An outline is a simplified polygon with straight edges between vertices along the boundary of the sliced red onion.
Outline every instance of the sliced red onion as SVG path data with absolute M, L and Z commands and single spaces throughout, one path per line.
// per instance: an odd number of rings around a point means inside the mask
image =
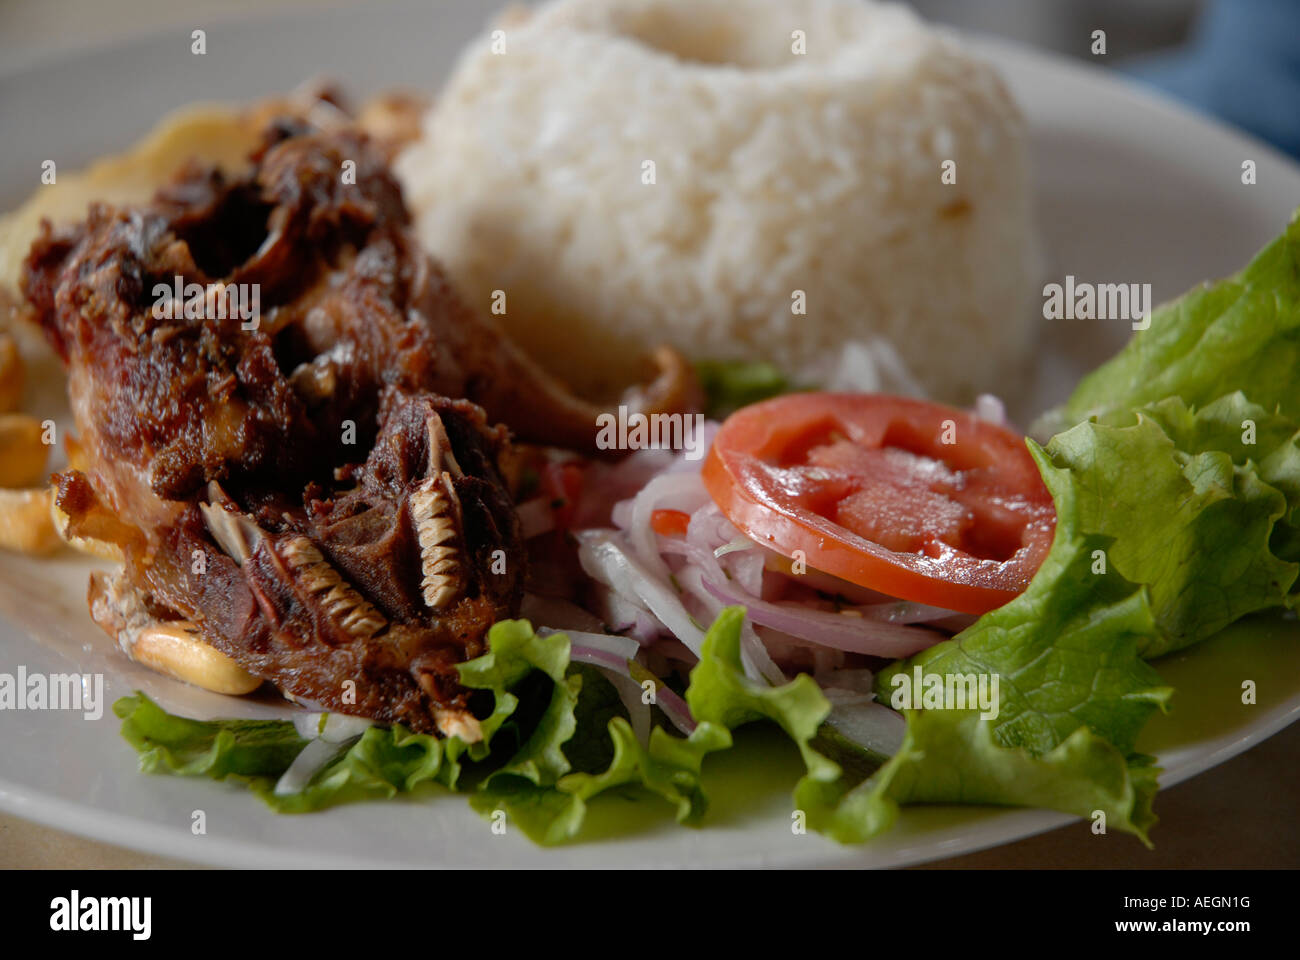
M 768 571 L 782 576 L 793 584 L 833 596 L 841 596 L 856 604 L 867 605 L 898 602 L 896 598 L 858 585 L 826 573 L 810 568 L 798 574 L 792 572 L 790 559 L 771 551 L 765 551 L 766 567 Z
M 757 634 L 750 618 L 747 618 L 741 627 L 741 651 L 745 658 L 746 665 L 752 662 L 759 675 L 766 679 L 772 686 L 778 686 L 786 682 L 788 678 L 779 666 L 775 663 L 761 638 Z
M 810 648 L 813 664 L 813 672 L 817 674 L 840 669 L 843 665 L 847 655 L 845 651 L 821 644 L 816 644 Z
M 313 739 L 301 750 L 276 783 L 274 790 L 275 795 L 284 795 L 298 793 L 307 786 L 315 775 L 345 749 L 344 745 L 321 739 Z
M 622 634 L 636 625 L 640 616 L 651 616 L 636 598 L 620 595 L 603 583 L 593 582 L 589 589 L 589 594 L 592 611 L 603 622 L 608 632 Z
M 931 625 L 937 627 L 955 635 L 970 627 L 979 619 L 979 615 L 956 613 L 952 613 L 948 616 L 931 622 Z
M 729 582 L 717 583 L 705 578 L 703 586 L 724 602 L 744 605 L 753 623 L 769 626 L 799 638 L 850 652 L 893 659 L 908 657 L 946 638 L 942 635 L 930 630 L 812 609 L 802 606 L 771 603 L 743 593 Z
M 696 724 L 685 701 L 677 694 L 665 685 L 659 684 L 656 688 L 655 699 L 656 704 L 677 729 L 688 736 L 695 731 Z
M 666 556 L 686 556 L 689 552 L 688 547 L 685 541 L 679 537 L 666 537 L 658 534 L 656 537 L 661 555 Z
M 619 536 L 614 530 L 578 531 L 579 559 L 585 572 L 621 596 L 637 599 L 699 657 L 704 631 L 692 618 L 667 581 L 668 571 L 662 559 L 657 557 L 659 565 L 663 570 L 662 576 L 654 575 L 618 542 Z
M 611 515 L 613 525 L 620 530 L 626 531 L 630 528 L 632 521 L 633 499 L 626 499 L 615 504 L 612 510 Z
M 715 595 L 704 587 L 704 580 L 711 578 L 721 581 L 729 577 L 716 553 L 715 543 L 733 541 L 740 536 L 739 532 L 721 513 L 715 504 L 709 503 L 692 515 L 687 534 L 688 557 L 695 572 L 679 571 L 678 578 L 684 588 L 699 598 L 709 612 L 709 619 L 715 618 L 722 606 Z M 741 651 L 746 673 L 751 679 L 764 679 L 773 686 L 783 683 L 788 679 L 773 659 L 762 639 L 754 629 L 751 618 L 746 618 L 741 628 Z M 740 553 L 726 563 L 737 568 L 742 584 L 761 587 L 762 573 L 762 550 Z
M 616 504 L 613 510 L 613 522 L 627 534 L 631 549 L 622 551 L 633 564 L 639 561 L 643 581 L 653 574 L 665 582 L 671 573 L 663 558 L 666 539 L 655 534 L 649 521 L 655 509 L 679 509 L 692 514 L 692 522 L 701 509 L 709 509 L 708 522 L 713 531 L 726 530 L 725 537 L 714 533 L 710 551 L 721 541 L 742 539 L 740 533 L 723 517 L 709 497 L 699 477 L 700 461 L 690 461 L 679 455 L 668 470 L 652 479 L 633 499 Z M 698 655 L 703 632 L 685 603 L 661 582 L 641 591 L 633 590 L 631 595 L 640 598 L 667 628 Z M 747 622 L 742 629 L 742 653 L 747 673 L 753 678 L 763 676 L 773 683 L 784 682 L 785 676 L 774 663 L 751 626 Z M 720 609 L 706 591 L 699 590 L 697 600 L 709 610 L 709 620 Z M 581 560 L 585 571 L 618 593 L 629 595 L 588 568 L 588 560 Z M 607 557 L 604 564 L 596 559 L 594 545 L 587 553 L 594 566 L 623 566 Z M 667 552 L 694 556 L 695 552 L 680 546 L 681 541 L 673 541 Z M 719 425 L 709 422 L 706 426 L 706 440 L 710 443 Z M 615 569 L 611 574 L 626 581 L 626 573 Z M 722 571 L 714 558 L 709 568 Z M 651 603 L 647 593 L 655 595 L 658 607 Z M 708 535 L 701 529 L 696 535 L 699 540 Z
M 747 617 L 741 625 L 741 652 L 746 674 L 751 679 L 764 679 L 771 685 L 780 685 L 788 679 L 772 658 L 766 646 L 754 629 L 751 619 Z M 703 609 L 704 619 L 712 621 L 725 605 L 716 595 L 705 587 L 705 573 L 698 564 L 691 563 L 678 570 L 676 577 L 684 593 L 698 602 Z
M 715 557 L 720 558 L 735 551 L 748 551 L 760 549 L 760 546 L 752 540 L 742 535 L 722 545 L 714 550 Z
M 617 662 L 624 662 L 635 657 L 642 647 L 635 640 L 627 637 L 599 633 L 568 630 L 562 631 L 569 638 L 571 646 L 571 659 L 576 657 L 575 649 L 594 651 L 607 657 L 612 657 Z M 561 632 L 543 628 L 538 631 L 542 635 Z
M 711 500 L 697 472 L 670 473 L 658 475 L 631 501 L 631 509 L 627 516 L 626 535 L 637 558 L 649 571 L 662 576 L 667 576 L 667 569 L 658 550 L 657 538 L 651 523 L 651 515 L 657 509 L 674 509 L 692 513 Z
M 364 733 L 367 728 L 373 725 L 373 721 L 367 718 L 359 717 L 333 712 L 316 712 L 295 715 L 293 722 L 296 730 L 304 739 L 320 739 L 332 743 L 340 743 L 357 737 Z
M 954 611 L 948 609 L 907 601 L 897 601 L 885 603 L 862 605 L 844 608 L 867 619 L 897 624 L 930 623 L 941 621 L 954 616 Z
M 670 451 L 658 450 L 639 450 L 613 464 L 597 461 L 590 464 L 573 519 L 573 529 L 583 529 L 608 526 L 611 522 L 611 511 L 617 503 L 632 498 L 655 476 L 666 471 L 673 465 L 674 457 Z
M 642 700 L 642 684 L 634 675 L 629 663 L 630 657 L 622 657 L 603 648 L 587 645 L 592 638 L 586 638 L 581 642 L 571 642 L 570 661 L 586 663 L 602 669 L 614 684 L 632 720 L 634 732 L 643 743 L 648 740 L 650 727 L 649 707 Z M 655 703 L 675 726 L 688 736 L 695 728 L 695 723 L 685 702 L 674 692 L 661 682 L 656 682 Z M 625 638 L 600 637 L 601 641 L 617 640 Z
M 713 579 L 724 579 L 726 575 L 715 551 L 719 543 L 728 543 L 740 535 L 722 515 L 716 505 L 711 501 L 703 505 L 692 514 L 688 525 L 686 539 L 689 560 L 703 571 L 706 577 Z
M 740 537 L 740 533 L 721 513 L 716 504 L 710 501 L 694 512 L 688 524 L 686 541 L 688 565 L 677 572 L 677 579 L 686 593 L 697 598 L 704 608 L 710 621 L 714 619 L 723 607 L 716 596 L 704 587 L 704 580 L 711 578 L 721 581 L 728 577 L 715 552 L 717 544 L 731 542 Z M 773 660 L 762 640 L 754 630 L 748 617 L 741 627 L 741 654 L 746 673 L 752 680 L 761 678 L 774 685 L 784 683 L 787 678 Z M 746 578 L 749 583 L 756 580 L 761 586 L 761 565 Z
M 602 668 L 602 672 L 615 688 L 629 716 L 629 721 L 636 739 L 643 744 L 648 744 L 652 726 L 651 705 L 644 703 L 642 686 L 633 679 L 622 672 L 611 668 Z
M 634 497 L 616 504 L 612 518 L 621 531 L 583 531 L 579 536 L 582 568 L 630 606 L 617 624 L 624 631 L 631 615 L 639 640 L 653 639 L 657 631 L 643 620 L 654 619 L 699 657 L 703 628 L 728 602 L 745 606 L 750 614 L 742 628 L 741 646 L 746 672 L 753 680 L 763 676 L 774 685 L 787 679 L 773 660 L 755 626 L 770 628 L 812 647 L 815 661 L 822 670 L 840 664 L 831 650 L 894 658 L 906 657 L 943 639 L 939 633 L 906 624 L 942 621 L 953 616 L 952 610 L 884 598 L 870 591 L 859 591 L 864 603 L 843 613 L 763 600 L 764 573 L 771 550 L 743 536 L 709 498 L 698 475 L 698 463 L 677 459 L 670 468 L 658 474 Z M 655 535 L 650 520 L 655 509 L 679 509 L 691 513 L 685 539 Z M 814 586 L 811 580 L 791 577 L 805 586 Z
M 722 562 L 724 568 L 741 590 L 758 597 L 762 597 L 763 585 L 764 559 L 758 551 L 728 555 Z
M 665 636 L 671 636 L 660 621 L 650 613 L 637 611 L 636 617 L 629 631 L 638 641 L 644 644 L 649 644 Z
M 857 602 L 852 606 L 843 608 L 866 618 L 900 624 L 923 623 L 946 623 L 954 617 L 966 616 L 944 608 L 896 599 L 814 570 L 799 574 L 793 574 L 768 560 L 769 551 L 762 547 L 765 557 L 765 570 L 779 574 L 792 583 L 804 588 L 826 594 L 836 595 Z
M 571 642 L 570 659 L 572 663 L 583 663 L 596 667 L 613 685 L 628 714 L 634 735 L 642 743 L 648 742 L 651 724 L 650 707 L 642 701 L 641 687 L 631 676 L 627 659 L 599 648 Z

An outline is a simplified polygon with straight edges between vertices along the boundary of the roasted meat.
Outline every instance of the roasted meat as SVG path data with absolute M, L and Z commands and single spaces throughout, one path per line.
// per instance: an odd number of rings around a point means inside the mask
M 518 611 L 526 561 L 502 468 L 512 433 L 531 441 L 590 450 L 596 433 L 596 413 L 527 361 L 488 321 L 460 303 L 437 266 L 415 245 L 399 190 L 379 150 L 356 128 L 314 129 L 297 117 L 274 121 L 243 177 L 192 167 L 141 209 L 93 206 L 84 222 L 57 230 L 46 225 L 27 258 L 24 285 L 28 308 L 68 367 L 70 397 L 87 466 L 60 477 L 58 501 L 72 534 L 112 539 L 127 558 L 113 597 L 133 591 L 137 607 L 194 622 L 204 640 L 289 696 L 334 710 L 472 738 L 475 727 L 454 665 L 483 652 L 489 625 Z

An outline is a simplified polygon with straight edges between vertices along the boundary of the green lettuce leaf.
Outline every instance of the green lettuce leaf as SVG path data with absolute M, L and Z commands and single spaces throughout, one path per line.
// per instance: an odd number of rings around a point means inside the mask
M 1149 659 L 1203 640 L 1249 613 L 1284 604 L 1300 568 L 1275 556 L 1270 549 L 1275 524 L 1289 512 L 1285 495 L 1262 480 L 1253 462 L 1208 444 L 1228 445 L 1217 435 L 1219 419 L 1232 405 L 1215 405 L 1204 418 L 1191 412 L 1179 399 L 1160 404 L 1158 414 L 1191 449 L 1180 449 L 1153 416 L 1139 411 L 1132 426 L 1114 427 L 1088 421 L 1051 439 L 1041 469 L 1055 495 L 1067 482 L 1077 507 L 1079 528 L 1113 538 L 1105 557 L 1126 579 L 1149 587 L 1158 632 L 1140 645 L 1140 652 Z
M 1231 278 L 1201 287 L 1153 311 L 1148 328 L 1136 334 L 1118 355 L 1084 378 L 1065 406 L 1060 422 L 1067 426 L 1095 416 L 1107 422 L 1116 417 L 1125 422 L 1133 410 L 1176 396 L 1193 408 L 1202 408 L 1235 391 L 1242 390 L 1257 405 L 1300 421 L 1300 391 L 1295 389 L 1296 372 L 1300 367 L 1300 217 L 1296 217 L 1281 236 L 1262 250 L 1245 269 Z
M 492 693 L 493 709 L 480 723 L 484 738 L 475 743 L 414 733 L 399 725 L 367 728 L 356 741 L 342 746 L 302 789 L 277 794 L 273 787 L 307 743 L 290 721 L 223 720 L 202 722 L 169 715 L 141 693 L 119 700 L 113 708 L 123 720 L 122 735 L 139 751 L 141 770 L 244 781 L 277 812 L 307 812 L 343 802 L 372 797 L 390 798 L 429 781 L 456 788 L 464 761 L 487 761 L 495 738 L 505 729 L 513 732 L 512 747 L 501 769 L 544 780 L 567 768 L 559 745 L 573 733 L 572 701 L 577 689 L 565 679 L 569 653 L 567 638 L 558 635 L 538 636 L 526 621 L 501 621 L 489 633 L 489 652 L 458 667 L 464 686 Z M 548 695 L 552 703 L 538 722 L 521 731 L 513 723 L 525 682 L 535 673 L 551 679 L 555 687 Z
M 1145 413 L 1158 422 L 1180 450 L 1192 455 L 1221 450 L 1239 467 L 1253 467 L 1262 481 L 1275 489 L 1285 498 L 1286 512 L 1273 531 L 1270 547 L 1273 554 L 1286 563 L 1300 562 L 1300 425 L 1289 418 L 1250 402 L 1242 391 L 1237 391 L 1220 398 L 1203 409 L 1194 412 L 1179 398 L 1170 398 L 1146 408 Z
M 499 808 L 538 843 L 560 843 L 579 834 L 590 799 L 614 787 L 637 787 L 672 804 L 680 823 L 698 823 L 708 804 L 699 780 L 705 754 L 731 746 L 726 730 L 701 722 L 690 738 L 679 738 L 655 726 L 646 745 L 636 739 L 616 690 L 597 670 L 569 664 L 569 640 L 562 634 L 537 634 L 526 620 L 497 622 L 489 632 L 489 652 L 458 667 L 465 686 L 492 694 L 492 711 L 479 722 L 484 738 L 475 744 L 414 733 L 400 726 L 367 728 L 356 740 L 342 745 L 301 789 L 276 794 L 275 785 L 308 743 L 291 721 L 192 720 L 170 714 L 141 693 L 117 700 L 113 709 L 122 720 L 122 736 L 138 750 L 141 771 L 242 781 L 278 813 L 307 812 L 354 800 L 391 798 L 430 782 L 458 789 L 463 769 L 471 773 L 471 806 L 487 817 Z
M 661 727 L 653 727 L 646 745 L 636 739 L 615 687 L 598 671 L 581 665 L 552 675 L 553 695 L 532 736 L 517 755 L 484 779 L 481 789 L 470 798 L 471 807 L 488 818 L 500 810 L 537 844 L 552 845 L 568 841 L 579 835 L 591 798 L 617 787 L 637 787 L 672 804 L 679 823 L 697 824 L 708 806 L 700 779 L 705 754 L 732 746 L 728 732 L 710 723 L 700 723 L 688 739 L 674 736 Z M 548 750 L 548 763 L 538 765 L 529 759 L 539 751 L 529 745 L 540 738 Z M 545 639 L 562 638 L 565 662 L 568 658 L 568 640 L 554 633 Z
M 581 683 L 579 678 L 565 676 L 569 666 L 569 640 L 562 634 L 537 634 L 525 619 L 498 622 L 490 629 L 487 653 L 458 667 L 462 683 L 469 688 L 490 691 L 494 699 L 494 710 L 481 725 L 484 737 L 471 759 L 481 759 L 486 756 L 497 733 L 518 708 L 519 700 L 514 691 L 525 677 L 535 670 L 551 681 L 546 705 L 539 719 L 522 737 L 522 742 L 506 762 L 487 778 L 515 775 L 539 784 L 553 783 L 569 766 L 561 746 L 574 735 L 575 727 L 574 711 Z
M 730 736 L 720 728 L 701 724 L 689 739 L 669 735 L 661 726 L 652 728 L 648 746 L 637 740 L 627 719 L 616 716 L 605 729 L 612 746 L 612 757 L 606 769 L 594 773 L 572 772 L 549 784 L 539 784 L 514 774 L 493 778 L 482 791 L 471 796 L 471 806 L 486 817 L 501 809 L 530 839 L 545 846 L 569 841 L 579 834 L 587 812 L 587 801 L 608 790 L 626 786 L 640 788 L 672 804 L 678 823 L 696 825 L 707 810 L 707 799 L 701 785 L 702 760 L 707 753 L 731 746 Z
M 702 642 L 700 661 L 691 671 L 686 700 L 693 716 L 700 724 L 711 724 L 724 731 L 730 745 L 730 731 L 746 723 L 763 720 L 774 722 L 795 742 L 808 771 L 796 787 L 796 795 L 813 783 L 834 783 L 841 779 L 843 767 L 813 745 L 831 711 L 831 703 L 810 675 L 801 674 L 785 684 L 775 687 L 750 679 L 745 672 L 740 651 L 741 630 L 745 615 L 744 607 L 728 607 L 719 613 Z
M 217 720 L 197 721 L 169 714 L 141 692 L 118 700 L 112 708 L 122 720 L 121 734 L 138 750 L 141 771 L 234 780 L 245 783 L 277 812 L 304 812 L 354 800 L 377 798 L 386 799 L 430 781 L 453 786 L 459 766 L 447 756 L 446 745 L 453 742 L 413 733 L 399 726 L 390 728 L 370 727 L 350 746 L 340 745 L 339 753 L 301 789 L 285 795 L 273 792 L 276 782 L 308 743 L 290 721 Z
M 205 722 L 176 716 L 167 712 L 141 692 L 114 702 L 113 710 L 122 721 L 120 733 L 139 753 L 140 767 L 143 772 L 163 772 L 186 776 L 202 775 L 221 780 L 228 776 L 248 779 L 278 777 L 291 763 L 308 741 L 301 737 L 292 723 L 281 721 L 229 720 Z

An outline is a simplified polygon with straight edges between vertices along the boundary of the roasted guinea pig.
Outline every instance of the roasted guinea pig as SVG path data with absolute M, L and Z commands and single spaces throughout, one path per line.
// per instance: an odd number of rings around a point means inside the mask
M 473 738 L 476 728 L 454 665 L 484 652 L 490 624 L 519 612 L 526 556 L 502 467 L 513 435 L 551 445 L 590 450 L 599 413 L 543 374 L 485 319 L 459 302 L 436 264 L 415 243 L 400 192 L 379 149 L 353 127 L 322 131 L 291 117 L 273 122 L 243 176 L 192 167 L 140 209 L 92 206 L 85 221 L 67 228 L 44 226 L 24 265 L 26 307 L 64 361 L 85 466 L 59 477 L 58 506 L 67 514 L 69 534 L 113 540 L 126 558 L 120 579 L 92 584 L 92 612 L 113 633 L 144 616 L 191 620 L 203 640 L 292 698 L 342 712 Z M 167 289 L 203 287 L 204 303 L 168 301 Z M 251 323 L 230 294 L 252 290 L 259 310 Z

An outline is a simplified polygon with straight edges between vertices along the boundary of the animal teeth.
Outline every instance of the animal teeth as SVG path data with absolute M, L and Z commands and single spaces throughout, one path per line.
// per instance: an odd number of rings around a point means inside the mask
M 440 477 L 431 477 L 423 481 L 411 494 L 410 503 L 421 552 L 423 598 L 430 609 L 440 609 L 452 601 L 460 591 L 460 566 L 457 550 L 453 542 L 457 534 L 456 523 L 453 515 L 458 505 L 454 503 L 450 475 L 444 472 Z
M 242 515 L 235 514 L 217 505 L 210 503 L 200 503 L 199 506 L 208 530 L 219 546 L 242 567 L 263 537 L 261 529 L 252 521 Z
M 429 441 L 429 458 L 428 469 L 432 476 L 442 471 L 444 457 L 452 477 L 461 478 L 464 474 L 455 457 L 444 426 L 440 417 L 434 414 L 426 419 Z
M 297 536 L 289 539 L 281 548 L 285 563 L 307 592 L 320 601 L 327 615 L 338 623 L 349 636 L 368 639 L 387 626 L 387 621 L 379 611 L 359 594 L 323 557 L 314 544 L 305 536 Z

